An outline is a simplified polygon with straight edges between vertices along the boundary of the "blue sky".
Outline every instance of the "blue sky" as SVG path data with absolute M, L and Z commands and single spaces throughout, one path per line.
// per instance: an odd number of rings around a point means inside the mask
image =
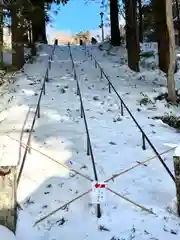
M 86 1 L 82 0 L 69 0 L 69 2 L 66 6 L 61 6 L 58 15 L 54 17 L 56 19 L 53 23 L 54 27 L 58 30 L 72 31 L 70 32 L 75 33 L 76 33 L 80 31 L 80 30 L 84 31 L 98 28 L 100 23 L 100 14 L 99 16 L 100 10 L 100 4 L 89 1 L 88 5 L 84 3 Z

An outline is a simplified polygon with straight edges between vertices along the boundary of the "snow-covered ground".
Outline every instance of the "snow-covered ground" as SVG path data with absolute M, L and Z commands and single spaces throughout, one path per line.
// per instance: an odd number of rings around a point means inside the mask
M 96 213 L 96 205 L 93 205 L 89 194 L 71 204 L 33 227 L 34 223 L 42 217 L 91 188 L 91 182 L 81 176 L 74 174 L 43 155 L 46 155 L 77 170 L 82 173 L 93 178 L 92 164 L 90 158 L 86 154 L 86 134 L 83 120 L 80 116 L 80 106 L 79 97 L 76 93 L 76 83 L 72 75 L 72 67 L 68 46 L 57 46 L 50 73 L 50 80 L 46 86 L 46 93 L 41 102 L 41 118 L 36 120 L 32 141 L 32 147 L 39 150 L 42 154 L 34 150 L 28 155 L 18 190 L 18 200 L 24 210 L 19 211 L 16 235 L 18 240 L 55 240 L 83 239 L 126 240 L 135 239 L 139 240 L 152 239 L 164 240 L 179 239 L 180 231 L 180 221 L 176 214 L 175 203 L 175 185 L 157 158 L 118 177 L 108 183 L 108 187 L 135 202 L 153 211 L 155 215 L 143 211 L 133 204 L 107 191 L 107 198 L 105 203 L 101 205 L 102 217 L 97 220 Z M 123 118 L 120 114 L 119 100 L 114 93 L 109 94 L 106 79 L 101 79 L 99 70 L 95 68 L 93 62 L 84 54 L 83 46 L 73 46 L 72 51 L 79 81 L 93 149 L 99 180 L 103 181 L 115 174 L 131 167 L 155 155 L 147 143 L 147 150 L 143 151 L 141 145 L 141 134 L 125 110 Z M 166 85 L 165 78 L 158 70 L 135 73 L 131 72 L 126 65 L 119 61 L 117 56 L 104 54 L 96 46 L 92 48 L 93 54 L 97 59 L 128 106 L 152 142 L 160 153 L 165 151 L 179 144 L 179 132 L 164 125 L 159 121 L 152 120 L 153 116 L 162 115 L 166 112 L 174 111 L 178 112 L 178 108 L 169 108 L 165 102 L 154 102 L 153 97 L 163 90 Z M 52 46 L 43 46 L 40 56 L 34 64 L 25 64 L 24 71 L 16 74 L 17 81 L 9 86 L 0 98 L 0 123 L 1 129 L 0 154 L 0 163 L 7 163 L 8 159 L 12 159 L 16 162 L 22 157 L 24 149 L 19 150 L 19 144 L 16 140 L 21 139 L 22 143 L 26 143 L 38 97 L 48 60 L 48 55 L 52 50 Z M 162 156 L 169 167 L 173 172 L 172 150 Z M 139 101 L 143 98 L 144 93 L 153 101 L 145 105 L 140 105 Z

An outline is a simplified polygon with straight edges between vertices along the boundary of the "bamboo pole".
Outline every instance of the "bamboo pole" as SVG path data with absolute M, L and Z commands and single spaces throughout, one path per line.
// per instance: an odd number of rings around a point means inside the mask
M 106 183 L 110 181 L 111 180 L 113 180 L 121 175 L 122 175 L 130 171 L 131 170 L 132 170 L 138 167 L 139 166 L 140 166 L 148 162 L 149 162 L 154 159 L 158 157 L 156 155 L 142 162 L 140 162 L 137 164 L 123 171 L 116 174 L 115 174 L 111 177 L 104 181 L 106 182 Z M 159 154 L 160 155 L 162 155 L 171 151 L 175 149 L 177 147 L 173 147 Z
M 8 135 L 6 135 L 10 138 L 15 141 L 19 142 L 23 148 L 26 148 L 26 146 L 37 152 L 42 155 L 54 162 L 63 167 L 69 170 L 70 171 L 74 172 L 74 173 L 79 175 L 83 177 L 92 182 L 94 180 L 90 178 L 90 177 L 83 174 L 72 168 L 71 168 L 64 164 L 59 162 L 53 158 L 33 147 L 21 142 L 18 140 Z

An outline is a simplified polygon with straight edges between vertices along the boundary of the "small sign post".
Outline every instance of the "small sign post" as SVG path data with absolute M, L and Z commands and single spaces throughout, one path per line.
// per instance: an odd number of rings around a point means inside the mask
M 106 192 L 107 184 L 103 182 L 104 183 L 101 183 L 93 182 L 92 187 L 92 203 L 97 204 L 99 204 L 106 201 Z

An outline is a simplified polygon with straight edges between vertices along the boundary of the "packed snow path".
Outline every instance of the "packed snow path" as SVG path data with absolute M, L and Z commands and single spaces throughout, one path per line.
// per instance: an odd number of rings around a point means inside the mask
M 158 160 L 154 159 L 145 166 L 143 165 L 117 178 L 112 182 L 108 182 L 110 187 L 123 195 L 148 208 L 152 208 L 157 216 L 150 215 L 122 199 L 107 192 L 107 199 L 106 204 L 102 206 L 102 219 L 96 219 L 96 207 L 91 205 L 91 195 L 86 196 L 68 206 L 34 228 L 33 239 L 45 239 L 50 240 L 62 238 L 63 240 L 70 239 L 103 239 L 107 240 L 128 239 L 179 239 L 179 220 L 174 213 L 169 214 L 166 208 L 171 204 L 175 194 L 174 184 Z M 121 118 L 119 108 L 119 101 L 113 93 L 109 94 L 106 81 L 100 78 L 99 71 L 94 68 L 90 60 L 85 56 L 83 48 L 79 46 L 74 46 L 72 51 L 80 86 L 92 143 L 99 179 L 103 181 L 115 174 L 134 165 L 139 162 L 155 155 L 149 147 L 145 152 L 141 147 L 141 134 L 127 114 Z M 79 97 L 76 93 L 76 84 L 72 75 L 72 67 L 68 46 L 58 46 L 56 50 L 50 73 L 50 81 L 46 86 L 46 93 L 41 102 L 41 118 L 37 120 L 32 140 L 32 146 L 60 162 L 65 163 L 86 175 L 93 176 L 91 159 L 86 156 L 86 136 L 83 119 L 80 118 L 80 106 Z M 32 223 L 70 200 L 91 187 L 91 183 L 78 175 L 72 175 L 65 169 L 38 153 L 32 151 L 32 155 L 28 155 L 18 193 L 18 199 L 25 210 L 20 210 L 17 235 L 21 235 L 24 226 L 27 230 L 29 226 L 25 226 L 28 217 Z M 29 106 L 35 107 L 37 101 L 36 94 L 39 90 L 41 85 L 35 78 L 36 73 L 38 78 L 42 78 L 49 48 L 44 47 L 41 55 L 37 63 L 25 67 L 26 76 L 22 75 L 14 88 L 16 89 L 14 105 L 8 111 L 8 119 L 2 123 L 3 133 L 19 139 L 21 128 Z M 141 124 L 152 141 L 160 152 L 165 151 L 178 142 L 178 135 L 170 129 L 159 125 L 147 117 L 153 115 L 145 110 L 137 113 L 137 92 L 133 93 L 126 82 L 125 72 L 120 72 L 117 80 L 113 65 L 109 62 L 109 66 L 105 69 L 116 85 L 118 92 L 126 97 L 126 91 L 130 92 L 130 100 L 128 105 Z M 7 142 L 8 137 L 4 137 L 4 142 L 17 149 L 10 153 L 7 157 L 18 156 L 18 144 L 13 141 Z M 168 166 L 172 169 L 172 152 L 165 155 Z M 26 124 L 26 128 L 31 124 L 33 111 L 29 116 Z M 22 142 L 26 143 L 27 139 L 26 133 L 24 133 Z M 97 55 L 99 51 L 94 49 Z M 110 230 L 104 232 L 104 228 Z M 99 60 L 103 63 L 103 58 Z

